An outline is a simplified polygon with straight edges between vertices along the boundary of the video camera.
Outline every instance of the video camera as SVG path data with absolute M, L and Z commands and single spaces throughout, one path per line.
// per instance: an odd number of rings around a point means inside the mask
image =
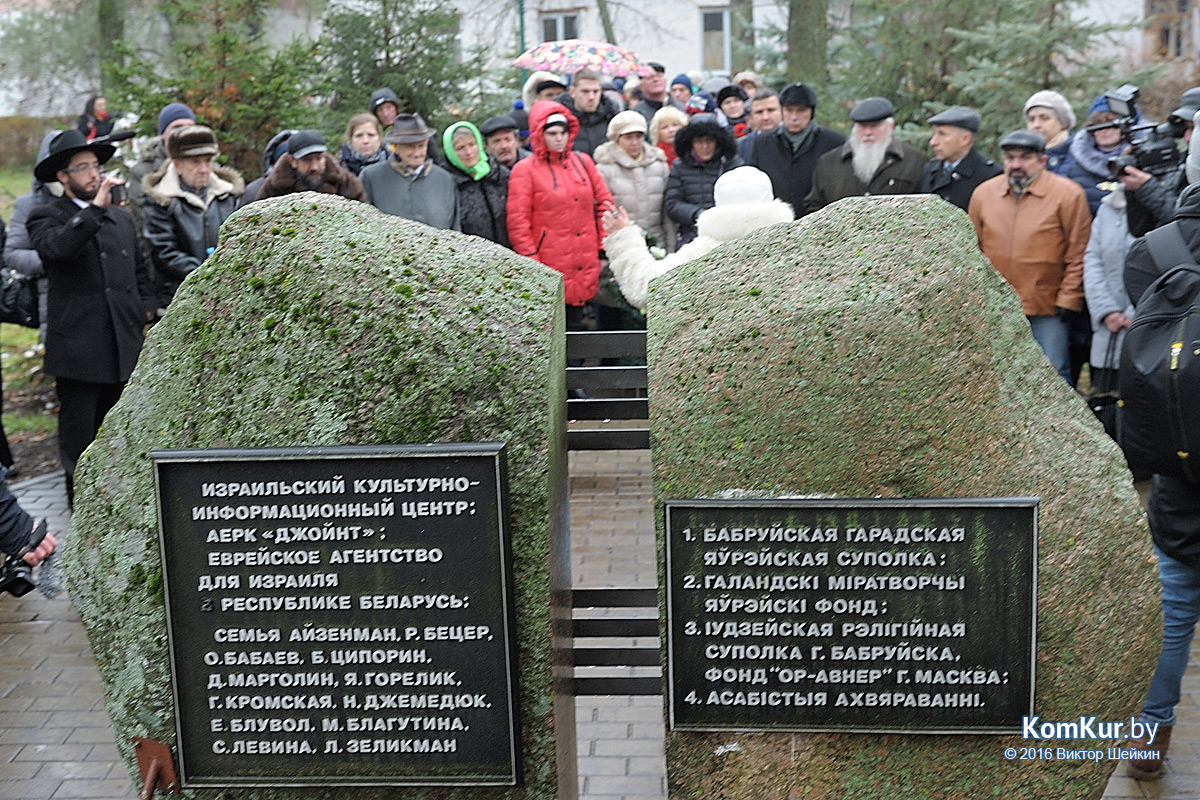
M 1174 119 L 1161 124 L 1148 123 L 1140 125 L 1135 124 L 1136 104 L 1140 90 L 1131 84 L 1125 84 L 1117 89 L 1106 92 L 1105 97 L 1111 111 L 1119 115 L 1119 119 L 1085 128 L 1090 133 L 1109 128 L 1120 128 L 1122 141 L 1131 146 L 1126 152 L 1109 159 L 1107 165 L 1112 175 L 1117 177 L 1128 167 L 1133 167 L 1159 177 L 1175 170 L 1184 158 L 1175 141 L 1183 136 L 1187 123 Z M 1137 134 L 1147 132 L 1142 137 Z
M 30 541 L 20 553 L 8 557 L 0 568 L 0 592 L 6 592 L 16 597 L 21 597 L 33 590 L 37 585 L 33 578 L 31 566 L 23 560 L 24 554 L 36 548 L 43 540 L 48 530 L 46 520 L 42 521 L 36 525 L 31 533 Z

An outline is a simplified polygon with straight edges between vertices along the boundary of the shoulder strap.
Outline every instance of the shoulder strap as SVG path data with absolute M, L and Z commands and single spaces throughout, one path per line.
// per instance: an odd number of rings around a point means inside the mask
M 1180 265 L 1196 265 L 1197 262 L 1181 233 L 1178 221 L 1173 221 L 1146 234 L 1145 239 L 1152 259 L 1157 267 L 1162 271 Z

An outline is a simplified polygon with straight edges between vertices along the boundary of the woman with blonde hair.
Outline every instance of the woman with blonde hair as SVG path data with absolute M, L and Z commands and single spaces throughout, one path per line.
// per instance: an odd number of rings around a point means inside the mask
M 650 142 L 658 147 L 666 155 L 668 168 L 673 166 L 676 156 L 674 145 L 675 134 L 689 122 L 686 114 L 673 106 L 664 106 L 656 112 L 651 119 L 649 126 Z
M 350 119 L 343 137 L 343 143 L 339 152 L 339 163 L 357 177 L 366 166 L 387 160 L 389 154 L 387 149 L 383 144 L 383 134 L 381 126 L 375 115 L 368 112 L 354 114 Z

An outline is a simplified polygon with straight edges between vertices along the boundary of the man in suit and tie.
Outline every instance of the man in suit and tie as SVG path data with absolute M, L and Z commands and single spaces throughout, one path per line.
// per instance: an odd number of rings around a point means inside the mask
M 982 119 L 978 111 L 956 105 L 932 117 L 927 121 L 934 129 L 929 143 L 936 156 L 927 162 L 922 172 L 919 191 L 923 193 L 935 193 L 962 209 L 967 210 L 971 195 L 980 183 L 1001 173 L 1001 167 L 974 149 L 974 139 Z

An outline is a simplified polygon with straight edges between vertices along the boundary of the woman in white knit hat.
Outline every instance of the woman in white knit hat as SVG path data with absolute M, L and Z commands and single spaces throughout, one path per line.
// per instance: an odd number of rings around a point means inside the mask
M 1046 141 L 1045 153 L 1047 157 L 1047 166 L 1052 172 L 1067 177 L 1072 163 L 1070 152 L 1076 117 L 1067 99 L 1058 92 L 1045 90 L 1034 93 L 1026 102 L 1024 108 L 1027 129 L 1037 131 Z

